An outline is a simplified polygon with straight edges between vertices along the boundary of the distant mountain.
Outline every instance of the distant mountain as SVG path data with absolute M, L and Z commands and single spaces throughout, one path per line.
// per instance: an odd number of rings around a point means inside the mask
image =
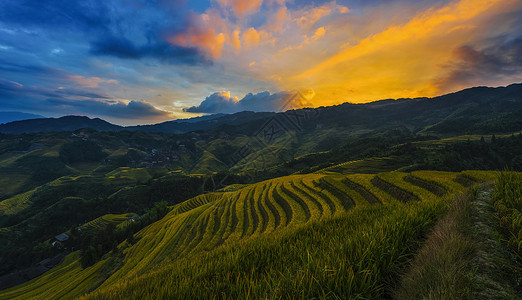
M 217 114 L 186 119 L 174 120 L 152 125 L 129 126 L 125 127 L 112 124 L 98 118 L 93 119 L 82 116 L 69 116 L 58 118 L 45 118 L 11 122 L 9 123 L 0 125 L 0 133 L 16 134 L 36 132 L 49 132 L 72 131 L 83 128 L 90 128 L 99 131 L 119 131 L 123 130 L 134 131 L 177 133 L 183 133 L 200 130 L 207 130 L 218 127 L 221 125 L 237 125 L 260 119 L 266 118 L 275 114 L 270 112 L 260 113 L 246 111 L 233 114 Z
M 222 113 L 218 113 L 216 114 L 206 115 L 184 119 L 180 119 L 171 121 L 163 122 L 166 123 L 170 122 L 185 123 L 193 123 L 210 120 L 218 118 L 224 116 L 228 115 L 223 113 Z
M 157 124 L 124 127 L 112 124 L 97 118 L 79 117 L 72 116 L 55 119 L 51 118 L 18 121 L 0 125 L 0 133 L 44 132 L 55 131 L 71 131 L 83 128 L 90 128 L 100 131 L 119 131 L 123 130 L 134 131 L 177 133 L 212 130 L 225 131 L 230 134 L 252 135 L 271 117 L 276 116 L 281 117 L 279 121 L 286 130 L 311 130 L 317 128 L 341 129 L 353 132 L 361 132 L 378 129 L 396 129 L 405 130 L 411 133 L 430 134 L 444 134 L 480 132 L 512 132 L 522 130 L 522 84 L 513 84 L 509 86 L 496 88 L 482 87 L 470 88 L 454 93 L 432 98 L 390 99 L 361 104 L 345 103 L 338 105 L 326 107 L 300 109 L 289 113 L 257 112 L 246 111 L 233 114 L 218 114 L 186 119 L 169 121 Z
M 44 118 L 46 118 L 40 115 L 27 113 L 19 112 L 0 112 L 0 124 L 16 121 L 31 119 Z
M 424 98 L 389 100 L 385 100 L 362 104 L 356 104 L 346 103 L 335 106 L 316 109 L 314 121 L 304 123 L 305 127 L 314 126 L 319 123 L 326 127 L 344 128 L 354 130 L 358 129 L 369 130 L 399 126 L 413 133 L 430 134 L 444 134 L 494 132 L 512 132 L 522 130 L 522 84 L 513 84 L 506 87 L 491 88 L 487 87 L 474 87 L 457 92 L 432 98 Z
M 187 119 L 169 121 L 153 125 L 143 125 L 126 127 L 125 130 L 133 130 L 151 132 L 180 133 L 183 133 L 192 131 L 213 129 L 222 125 L 237 125 L 247 123 L 251 121 L 268 118 L 276 113 L 270 112 L 258 112 L 245 111 L 232 114 L 218 114 Z
M 115 125 L 101 119 L 97 118 L 92 119 L 84 116 L 64 116 L 66 117 L 54 118 L 46 118 L 25 120 L 12 122 L 0 125 L 0 132 L 4 133 L 15 134 L 38 132 L 49 132 L 72 131 L 83 128 L 90 128 L 99 131 L 120 131 L 123 127 Z

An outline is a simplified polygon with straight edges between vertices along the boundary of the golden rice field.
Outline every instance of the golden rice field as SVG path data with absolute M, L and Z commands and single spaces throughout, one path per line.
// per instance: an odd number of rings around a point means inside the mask
M 124 214 L 107 214 L 90 221 L 84 224 L 80 227 L 82 231 L 100 231 L 106 228 L 108 224 L 113 224 L 119 227 L 125 225 L 128 221 L 132 217 L 137 215 L 134 213 L 128 213 Z
M 293 175 L 269 180 L 228 190 L 200 195 L 177 205 L 162 219 L 136 233 L 137 243 L 129 245 L 125 242 L 119 246 L 124 255 L 120 268 L 108 276 L 96 275 L 111 259 L 107 258 L 82 271 L 75 252 L 70 254 L 62 264 L 39 277 L 19 286 L 0 292 L 0 299 L 54 298 L 59 295 L 68 298 L 80 296 L 97 299 L 192 298 L 274 298 L 301 297 L 314 298 L 379 297 L 388 294 L 387 287 L 393 284 L 400 269 L 410 258 L 419 240 L 444 209 L 448 199 L 465 190 L 468 182 L 488 181 L 495 178 L 495 172 L 466 171 L 461 173 L 429 171 L 417 171 L 412 173 L 392 172 L 376 174 L 325 175 L 321 174 Z M 81 284 L 64 284 L 79 280 Z

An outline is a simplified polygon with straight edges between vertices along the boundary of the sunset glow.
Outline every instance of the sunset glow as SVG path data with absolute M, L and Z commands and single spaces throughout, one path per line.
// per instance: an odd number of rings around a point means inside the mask
M 139 124 L 201 115 L 208 112 L 198 109 L 191 113 L 187 110 L 213 95 L 229 95 L 227 99 L 239 100 L 250 93 L 257 94 L 264 91 L 279 95 L 302 89 L 314 90 L 315 96 L 310 102 L 315 106 L 393 98 L 434 96 L 477 85 L 499 86 L 522 81 L 522 40 L 520 34 L 522 27 L 522 3 L 518 0 L 362 1 L 305 1 L 265 0 L 254 1 L 232 0 L 159 2 L 153 5 L 144 0 L 116 1 L 105 2 L 92 1 L 92 5 L 70 4 L 53 5 L 36 1 L 4 1 L 0 6 L 0 110 L 39 113 L 49 116 L 73 114 L 100 116 L 121 124 Z M 144 103 L 149 107 L 142 116 L 131 120 L 109 108 L 122 99 Z M 105 104 L 107 111 L 94 112 L 85 109 L 89 101 Z M 255 110 L 274 110 L 274 105 L 255 104 Z

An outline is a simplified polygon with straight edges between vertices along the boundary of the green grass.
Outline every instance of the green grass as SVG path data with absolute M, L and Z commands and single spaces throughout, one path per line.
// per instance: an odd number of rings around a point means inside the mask
M 468 135 L 456 136 L 448 138 L 433 140 L 414 142 L 414 144 L 421 144 L 438 145 L 442 145 L 449 144 L 457 142 L 474 141 L 479 141 L 483 136 L 485 140 L 489 142 L 490 138 L 491 138 L 491 134 L 487 135 Z M 496 137 L 499 138 L 504 138 L 509 137 L 512 135 L 510 134 L 497 134 Z M 519 132 L 516 132 L 512 134 L 516 134 Z
M 508 233 L 507 240 L 508 245 L 513 248 L 515 253 L 519 259 L 522 259 L 522 177 L 520 173 L 510 172 L 505 171 L 500 173 L 497 178 L 495 184 L 495 188 L 493 198 L 495 209 L 502 227 L 506 229 Z
M 470 177 L 476 181 L 493 183 L 497 178 L 500 172 L 494 171 L 490 171 L 470 170 L 465 170 L 467 171 L 463 171 L 460 173 L 464 176 Z
M 17 195 L 7 199 L 0 202 L 0 215 L 11 215 L 16 214 L 27 208 L 31 206 L 32 203 L 30 199 L 35 190 L 33 190 Z
M 101 261 L 94 265 L 85 269 L 82 268 L 79 259 L 79 251 L 68 255 L 61 264 L 40 276 L 28 282 L 0 292 L 0 299 L 56 299 L 60 298 L 69 299 L 87 292 L 93 287 L 99 279 L 98 272 L 106 261 Z
M 0 185 L 2 188 L 0 191 L 0 198 L 7 197 L 19 193 L 20 191 L 27 190 L 26 187 L 31 185 L 31 174 L 25 174 L 21 172 L 20 173 L 14 172 L 1 172 L 0 177 Z
M 520 283 L 522 279 L 520 253 L 515 240 L 506 242 L 505 235 L 501 234 L 496 212 L 502 223 L 502 216 L 498 213 L 510 206 L 510 213 L 520 208 L 521 204 L 516 202 L 520 197 L 521 173 L 503 172 L 498 177 L 493 192 L 490 183 L 475 186 L 468 192 L 452 201 L 444 216 L 437 223 L 429 235 L 407 271 L 402 277 L 401 283 L 395 293 L 395 299 L 520 299 L 521 292 Z M 508 233 L 513 233 L 513 223 L 507 223 Z M 505 201 L 503 199 L 515 199 L 515 202 Z M 511 234 L 511 239 L 517 236 Z M 507 217 L 506 221 L 513 220 Z
M 474 270 L 472 258 L 476 251 L 476 244 L 470 235 L 470 207 L 472 194 L 468 193 L 455 198 L 451 203 L 445 215 L 437 222 L 413 261 L 406 274 L 402 277 L 401 282 L 395 293 L 394 298 L 399 299 L 472 299 L 472 290 Z
M 121 267 L 104 281 L 99 283 L 101 276 L 88 281 L 90 285 L 96 284 L 97 297 L 110 298 L 118 294 L 120 298 L 160 298 L 164 297 L 191 298 L 224 297 L 228 298 L 301 297 L 375 297 L 384 295 L 395 280 L 397 273 L 408 260 L 419 239 L 445 207 L 447 196 L 441 198 L 428 190 L 403 180 L 409 173 L 393 172 L 380 174 L 328 175 L 314 174 L 285 176 L 225 191 L 200 195 L 175 206 L 164 218 L 148 226 L 136 234 L 137 243 L 130 245 L 125 242 L 120 245 L 123 255 Z M 415 196 L 417 200 L 404 203 L 399 196 L 373 184 L 377 177 L 394 187 Z M 437 173 L 436 181 L 450 182 L 455 173 Z M 25 284 L 34 288 L 30 293 L 46 289 L 45 285 L 35 285 L 39 278 Z M 20 292 L 16 287 L 8 291 L 21 296 L 28 292 L 27 288 Z M 87 269 L 70 275 L 88 278 Z M 452 193 L 464 190 L 463 186 L 455 183 Z M 84 292 L 75 289 L 67 295 L 81 296 Z M 7 291 L 0 291 L 0 298 L 5 297 Z M 109 263 L 102 260 L 100 268 Z
M 140 183 L 144 183 L 153 178 L 152 177 L 148 170 L 144 168 L 120 167 L 106 174 L 106 179 L 111 180 L 128 180 L 134 182 Z

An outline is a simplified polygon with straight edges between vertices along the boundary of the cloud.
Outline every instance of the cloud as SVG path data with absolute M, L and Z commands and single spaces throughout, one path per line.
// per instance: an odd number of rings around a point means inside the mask
M 233 31 L 230 42 L 231 46 L 236 50 L 236 53 L 237 55 L 237 51 L 241 48 L 240 31 L 238 30 L 234 30 L 236 31 Z
M 461 46 L 454 49 L 453 54 L 453 61 L 445 66 L 449 71 L 439 78 L 435 80 L 435 84 L 439 90 L 445 91 L 449 91 L 465 87 L 482 84 L 486 82 L 491 85 L 497 85 L 505 79 L 504 77 L 512 77 L 518 75 L 522 80 L 522 36 L 515 39 L 496 44 L 496 45 L 479 50 L 469 45 Z
M 105 1 L 69 1 L 65 0 L 51 1 L 27 0 L 22 0 L 18 1 L 3 1 L 1 5 L 0 14 L 0 19 L 3 23 L 20 25 L 24 27 L 33 28 L 48 28 L 69 31 L 73 30 L 100 31 L 105 31 L 111 22 L 108 12 L 111 9 L 108 7 L 109 3 Z
M 226 20 L 222 19 L 218 14 L 212 11 L 199 15 L 192 15 L 190 18 L 186 29 L 168 37 L 167 40 L 171 45 L 186 47 L 195 47 L 199 49 L 208 57 L 215 59 L 221 57 L 223 48 L 229 32 Z M 234 45 L 237 46 L 236 41 L 233 41 Z M 232 41 L 235 39 L 229 39 L 227 40 Z
M 269 17 L 269 21 L 267 23 L 267 30 L 275 32 L 282 31 L 287 23 L 288 23 L 289 17 L 286 6 L 281 6 L 277 11 L 277 12 Z
M 246 31 L 243 34 L 243 38 L 245 46 L 245 47 L 247 50 L 251 47 L 257 46 L 258 45 L 260 40 L 260 36 L 256 29 L 251 27 Z
M 215 113 L 222 112 L 230 113 L 231 112 L 236 112 L 238 107 L 237 102 L 239 101 L 237 97 L 230 97 L 230 91 L 221 91 L 212 94 L 204 99 L 199 106 L 194 106 L 183 110 L 189 112 Z
M 314 99 L 317 105 L 331 105 L 346 101 L 363 102 L 386 98 L 419 97 L 440 95 L 449 90 L 442 90 L 440 83 L 433 81 L 448 72 L 448 63 L 452 63 L 452 50 L 463 45 L 471 45 L 476 49 L 481 49 L 492 42 L 493 38 L 503 35 L 511 35 L 517 31 L 514 20 L 520 17 L 520 2 L 512 0 L 453 0 L 430 5 L 432 7 L 422 7 L 407 17 L 397 15 L 395 11 L 390 9 L 390 15 L 395 15 L 395 22 L 385 18 L 383 23 L 370 22 L 367 27 L 363 20 L 368 19 L 369 15 L 349 14 L 353 18 L 360 18 L 348 27 L 339 22 L 324 27 L 328 33 L 315 43 L 308 44 L 307 49 L 323 43 L 334 44 L 333 38 L 340 37 L 341 30 L 346 30 L 353 37 L 345 38 L 345 42 L 323 57 L 312 55 L 308 70 L 299 70 L 299 65 L 293 68 L 293 72 L 280 73 L 281 83 L 276 87 L 280 89 L 291 89 L 296 86 L 311 86 L 318 93 Z M 373 19 L 387 17 L 386 12 L 381 6 L 379 14 L 371 15 Z M 517 77 L 503 77 L 503 82 L 498 85 L 514 82 Z M 472 81 L 483 86 L 489 81 Z M 296 55 L 295 50 L 283 56 Z
M 101 55 L 112 56 L 125 59 L 156 58 L 171 64 L 187 64 L 192 65 L 207 62 L 203 55 L 194 47 L 185 47 L 169 44 L 170 43 L 160 41 L 147 44 L 141 46 L 137 46 L 131 41 L 122 37 L 115 37 L 111 36 L 103 39 L 92 42 L 90 52 L 96 55 Z M 191 43 L 182 43 L 188 46 Z
M 322 18 L 329 15 L 332 11 L 332 8 L 330 4 L 326 4 L 321 6 L 313 8 L 307 9 L 302 10 L 300 15 L 293 20 L 301 27 L 307 28 L 312 26 L 316 23 Z
M 250 91 L 291 91 L 300 87 L 311 87 L 318 93 L 313 99 L 315 105 L 331 105 L 346 101 L 361 102 L 385 98 L 431 96 L 467 85 L 503 85 L 522 80 L 517 61 L 515 41 L 522 30 L 522 11 L 519 0 L 468 0 L 402 1 L 278 0 L 212 0 L 208 1 L 164 0 L 88 0 L 82 1 L 0 0 L 0 77 L 19 83 L 24 87 L 0 83 L 0 106 L 22 106 L 47 113 L 55 109 L 60 113 L 70 110 L 51 105 L 46 99 L 58 99 L 70 101 L 95 101 L 108 103 L 112 99 L 144 99 L 161 109 L 179 111 L 185 106 L 197 111 L 280 110 L 283 94 L 260 93 L 234 101 L 231 95 L 218 94 L 204 105 L 196 105 L 215 91 L 230 90 L 233 95 L 244 95 Z M 216 109 L 219 96 L 222 105 Z M 119 83 L 110 83 L 111 78 Z M 178 106 L 172 104 L 182 100 Z
M 85 77 L 80 75 L 74 74 L 72 74 L 67 76 L 69 80 L 74 81 L 74 82 L 79 84 L 79 85 L 91 88 L 95 88 L 99 86 L 100 83 L 110 83 L 108 84 L 118 83 L 118 81 L 113 79 L 103 79 L 99 77 Z
M 0 4 L 0 20 L 14 33 L 32 34 L 36 37 L 45 36 L 54 41 L 67 40 L 74 40 L 78 44 L 90 44 L 90 54 L 110 56 L 127 59 L 155 58 L 173 64 L 195 64 L 207 61 L 196 49 L 170 45 L 165 39 L 164 33 L 168 31 L 182 31 L 190 11 L 184 1 L 145 1 L 123 0 L 99 1 L 76 1 L 58 0 L 54 1 L 22 0 L 19 1 L 10 1 Z M 73 47 L 69 43 L 66 47 Z M 67 49 L 61 49 L 62 53 Z
M 97 93 L 80 90 L 70 89 L 66 89 L 62 87 L 54 91 L 54 95 L 52 96 L 56 97 L 58 95 L 62 95 L 65 97 L 64 98 L 72 96 L 87 98 L 94 99 L 110 99 L 110 97 L 106 95 L 104 95 Z
M 259 11 L 260 8 L 263 1 L 261 0 L 216 0 L 219 5 L 224 8 L 230 8 L 235 14 L 239 16 L 243 16 L 247 14 L 251 14 Z
M 27 74 L 40 75 L 52 77 L 63 77 L 67 73 L 62 70 L 52 68 L 39 65 L 31 64 L 27 64 L 14 62 L 10 62 L 0 58 L 0 71 L 8 72 L 12 73 Z
M 326 31 L 324 27 L 321 27 L 317 29 L 311 39 L 314 40 L 318 40 L 320 38 L 325 35 Z
M 240 100 L 236 97 L 231 97 L 229 92 L 221 91 L 208 96 L 200 105 L 184 109 L 185 112 L 200 113 L 233 113 L 243 111 L 252 111 L 261 112 L 274 111 L 274 112 L 313 106 L 310 101 L 316 93 L 311 89 L 299 91 L 285 91 L 272 94 L 267 91 L 261 92 L 256 94 L 250 93 Z
M 20 83 L 8 80 L 4 80 L 0 78 L 0 110 L 22 110 L 38 112 L 45 112 L 55 114 L 63 114 L 98 115 L 121 119 L 167 119 L 171 117 L 171 113 L 157 108 L 147 101 L 137 100 L 114 100 L 110 97 L 102 94 L 81 89 L 75 89 L 60 87 L 57 89 L 51 89 L 38 86 L 26 86 Z M 103 79 L 91 78 L 79 76 L 80 80 L 84 85 L 99 84 Z
M 5 102 L 15 102 L 21 99 L 29 98 L 34 99 L 49 97 L 60 99 L 110 99 L 110 97 L 102 94 L 79 89 L 68 89 L 61 87 L 57 89 L 51 89 L 38 86 L 25 86 L 22 84 L 14 81 L 4 80 L 0 78 L 0 96 L 3 96 Z
M 71 113 L 88 114 L 107 116 L 114 118 L 125 119 L 163 118 L 168 117 L 171 112 L 160 110 L 153 106 L 151 103 L 144 101 L 133 100 L 129 102 L 121 101 L 122 100 L 114 101 L 80 100 L 51 99 L 47 99 L 47 104 L 55 106 L 63 111 L 67 111 Z
M 23 87 L 23 85 L 19 83 L 14 81 L 6 80 L 0 78 L 0 91 L 18 91 L 22 89 Z

